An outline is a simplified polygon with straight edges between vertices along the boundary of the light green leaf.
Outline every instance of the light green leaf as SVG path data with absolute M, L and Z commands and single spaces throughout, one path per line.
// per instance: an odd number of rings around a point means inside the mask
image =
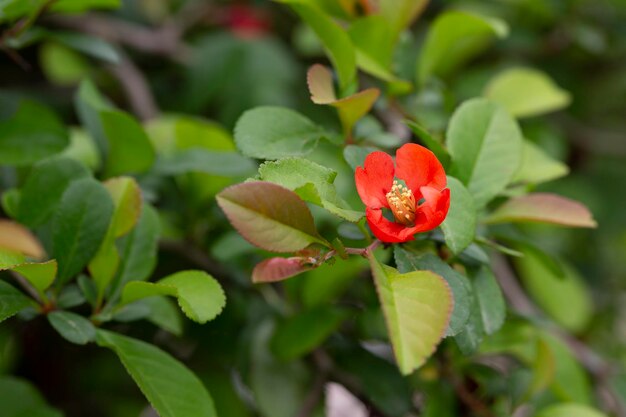
M 69 145 L 69 136 L 65 126 L 51 110 L 37 103 L 30 101 L 22 101 L 14 115 L 10 118 L 0 122 L 0 164 L 17 166 L 30 164 L 60 152 Z
M 449 322 L 453 307 L 452 293 L 446 281 L 438 275 L 429 271 L 417 271 L 401 274 L 395 269 L 379 263 L 370 251 L 368 256 L 382 309 L 384 313 L 390 338 L 398 365 L 402 373 L 407 375 L 423 364 L 428 357 L 432 354 L 444 335 Z
M 609 417 L 598 410 L 585 405 L 570 403 L 563 403 L 549 406 L 539 411 L 536 415 L 536 417 Z
M 511 180 L 521 164 L 522 139 L 521 132 L 517 124 L 506 111 L 497 105 L 485 99 L 472 99 L 462 104 L 455 112 L 450 121 L 447 134 L 447 145 L 453 160 L 452 175 L 462 181 L 467 187 L 474 199 L 477 209 L 483 206 L 502 191 Z
M 302 199 L 325 208 L 330 212 L 350 222 L 356 222 L 364 216 L 363 212 L 352 210 L 348 205 L 337 193 L 334 183 L 337 173 L 330 169 L 303 158 L 286 158 L 265 163 L 259 167 L 259 179 L 277 184 L 296 192 Z
M 278 325 L 272 338 L 270 344 L 272 351 L 279 358 L 283 360 L 291 360 L 303 356 L 312 351 L 323 343 L 340 325 L 347 315 L 345 311 L 332 307 L 324 306 L 302 312 L 288 318 Z
M 290 5 L 306 23 L 310 26 L 322 42 L 331 61 L 338 74 L 339 81 L 342 92 L 351 87 L 356 81 L 356 59 L 354 47 L 346 31 L 312 3 L 301 0 L 280 0 Z
M 467 277 L 452 268 L 437 256 L 429 253 L 420 254 L 416 254 L 405 249 L 397 245 L 394 249 L 394 256 L 398 270 L 402 273 L 408 273 L 414 271 L 430 271 L 444 278 L 447 282 L 451 290 L 453 301 L 453 308 L 447 330 L 446 331 L 446 336 L 454 336 L 463 330 L 470 314 L 472 301 L 471 285 Z
M 447 215 L 441 226 L 445 239 L 447 245 L 454 254 L 459 254 L 473 242 L 476 230 L 477 215 L 472 196 L 459 180 L 453 177 L 447 176 L 447 185 L 450 190 L 450 207 Z
M 521 118 L 539 115 L 562 109 L 570 104 L 571 96 L 568 92 L 559 88 L 549 76 L 538 70 L 527 68 L 510 68 L 495 76 L 485 88 L 484 96 L 500 104 L 510 112 L 514 117 Z
M 118 177 L 107 180 L 104 185 L 111 197 L 114 204 L 114 211 L 110 226 L 111 232 L 114 238 L 120 237 L 128 233 L 137 223 L 141 214 L 142 208 L 142 195 L 139 186 L 134 178 L 128 177 Z
M 530 222 L 547 223 L 571 227 L 595 228 L 597 225 L 590 211 L 581 203 L 554 194 L 546 193 L 533 193 L 530 194 L 512 198 L 500 206 L 484 220 L 488 223 L 519 222 Z
M 549 181 L 565 176 L 569 173 L 569 169 L 567 165 L 562 162 L 552 158 L 538 146 L 529 140 L 524 140 L 523 144 L 521 165 L 513 178 L 512 182 L 516 183 L 520 182 L 525 183 L 537 184 Z
M 25 263 L 12 267 L 11 269 L 19 273 L 32 285 L 40 292 L 43 292 L 51 286 L 55 278 L 57 271 L 57 264 L 56 259 L 41 263 Z
M 377 15 L 370 15 L 354 20 L 348 29 L 348 33 L 356 49 L 356 53 L 357 65 L 364 71 L 386 81 L 390 81 L 395 78 L 389 70 L 391 66 L 395 44 L 394 34 L 388 21 L 383 16 Z
M 365 159 L 369 153 L 379 150 L 377 148 L 371 147 L 366 147 L 355 145 L 349 145 L 345 147 L 343 152 L 344 158 L 349 165 L 354 171 L 359 166 L 363 166 Z
M 486 48 L 495 37 L 505 37 L 508 33 L 508 28 L 503 21 L 458 11 L 449 11 L 439 15 L 431 26 L 421 53 L 418 63 L 418 83 L 423 83 L 433 76 L 445 77 Z
M 281 186 L 268 182 L 258 182 L 254 181 L 240 184 L 229 187 L 216 196 L 219 205 L 226 214 L 231 223 L 243 237 L 252 243 L 264 249 L 279 252 L 291 252 L 300 250 L 314 243 L 330 247 L 329 243 L 318 234 L 310 211 L 304 202 L 293 192 Z
M 147 399 L 161 417 L 217 417 L 212 398 L 200 380 L 192 372 L 176 359 L 153 345 L 104 330 L 97 330 L 97 341 L 98 345 L 112 349 L 118 356 L 126 369 Z
M 46 222 L 56 210 L 65 190 L 71 182 L 90 176 L 88 170 L 81 164 L 73 160 L 61 156 L 41 161 L 34 166 L 23 187 L 22 186 L 17 220 L 31 227 L 36 227 Z
M 222 310 L 226 301 L 224 292 L 218 282 L 210 275 L 202 271 L 189 270 L 179 272 L 162 279 L 156 283 L 133 281 L 126 284 L 122 293 L 121 304 L 125 305 L 144 298 L 160 295 L 167 295 L 176 297 L 183 312 L 191 319 L 200 323 L 204 323 L 215 318 Z
M 74 344 L 84 345 L 95 340 L 96 334 L 96 328 L 91 322 L 82 316 L 66 311 L 53 311 L 47 315 L 48 321 L 62 337 Z
M 572 332 L 580 332 L 586 328 L 593 316 L 593 306 L 589 291 L 586 287 L 583 280 L 574 269 L 568 266 L 564 267 L 565 275 L 561 277 L 556 276 L 553 270 L 547 267 L 535 253 L 522 249 L 524 257 L 515 259 L 515 263 L 523 283 L 530 294 L 541 308 L 558 323 Z
M 387 20 L 396 38 L 404 29 L 408 28 L 424 9 L 428 3 L 428 0 L 378 0 L 381 15 Z
M 0 280 L 0 323 L 16 314 L 23 309 L 31 305 L 34 301 L 29 298 L 6 282 Z
M 0 377 L 0 401 L 3 417 L 63 417 L 63 413 L 47 405 L 44 398 L 30 382 L 8 375 L 4 375 Z
M 114 9 L 120 7 L 121 3 L 121 0 L 59 0 L 51 5 L 51 11 L 65 13 L 78 13 L 86 11 L 90 9 Z
M 308 154 L 316 147 L 318 142 L 325 134 L 324 130 L 305 117 L 295 111 L 284 108 L 265 106 L 246 111 L 239 119 L 236 124 L 234 134 L 236 145 L 244 155 L 260 159 L 276 159 L 288 156 L 302 156 Z
M 53 84 L 60 86 L 75 86 L 85 77 L 89 75 L 91 68 L 89 61 L 80 54 L 69 48 L 56 42 L 45 42 L 40 46 L 39 53 L 39 61 L 46 78 Z
M 113 204 L 107 191 L 99 182 L 87 178 L 72 182 L 63 195 L 52 222 L 52 238 L 53 256 L 59 264 L 58 277 L 59 282 L 63 283 L 76 274 L 95 256 L 107 232 L 113 211 Z
M 159 158 L 154 168 L 155 172 L 162 175 L 178 175 L 188 173 L 202 173 L 222 176 L 243 177 L 252 175 L 257 165 L 250 159 L 243 156 L 236 152 L 222 151 L 212 151 L 200 148 L 192 148 Z
M 108 151 L 104 169 L 107 176 L 113 176 L 130 173 L 143 173 L 150 169 L 155 159 L 155 152 L 148 137 L 140 124 L 132 117 L 127 113 L 117 110 L 100 110 L 99 115 L 104 134 L 108 142 Z
M 499 285 L 492 271 L 487 266 L 482 266 L 475 274 L 473 282 L 474 294 L 477 300 L 485 333 L 489 335 L 494 333 L 502 327 L 506 316 L 506 307 L 503 295 Z

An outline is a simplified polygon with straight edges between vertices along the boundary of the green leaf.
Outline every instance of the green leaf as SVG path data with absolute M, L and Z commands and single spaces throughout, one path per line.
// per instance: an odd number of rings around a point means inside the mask
M 379 0 L 379 6 L 381 15 L 388 21 L 395 37 L 397 37 L 404 29 L 408 28 L 411 24 L 427 6 L 429 0 Z
M 451 192 L 450 194 L 451 198 L 449 211 L 444 221 L 441 226 L 445 239 L 447 245 L 454 254 L 459 254 L 471 244 L 475 237 L 476 229 L 477 215 L 472 196 L 459 180 L 453 177 L 447 176 L 447 185 Z
M 343 152 L 344 158 L 353 170 L 360 166 L 363 166 L 365 159 L 369 153 L 379 150 L 377 148 L 371 147 L 366 147 L 355 145 L 349 145 L 345 147 Z
M 23 309 L 31 305 L 34 301 L 29 298 L 6 282 L 0 280 L 0 323 L 16 314 Z
M 486 334 L 491 335 L 501 328 L 505 320 L 506 314 L 506 307 L 503 295 L 499 285 L 492 271 L 487 266 L 482 266 L 474 275 L 473 285 L 474 291 L 474 296 L 476 297 L 480 311 L 484 330 Z
M 107 232 L 113 211 L 113 204 L 108 192 L 100 183 L 92 179 L 81 179 L 70 184 L 62 198 L 52 222 L 52 238 L 53 256 L 59 263 L 58 278 L 59 282 L 63 283 L 82 270 L 85 265 L 95 256 Z
M 22 101 L 14 115 L 9 119 L 0 122 L 0 164 L 17 166 L 30 164 L 60 152 L 69 145 L 69 136 L 65 127 L 55 114 L 46 107 L 31 101 Z
M 555 275 L 554 271 L 547 267 L 543 261 L 533 252 L 522 249 L 524 257 L 515 259 L 515 263 L 523 283 L 530 294 L 541 308 L 558 323 L 572 332 L 579 332 L 585 329 L 593 317 L 593 306 L 589 291 L 586 287 L 583 280 L 572 267 L 565 266 L 565 276 L 560 277 Z
M 279 358 L 283 360 L 291 360 L 306 355 L 322 344 L 340 325 L 346 318 L 347 315 L 345 311 L 335 308 L 325 306 L 301 312 L 287 319 L 278 325 L 272 338 L 270 344 L 272 351 Z
M 251 160 L 235 152 L 221 151 L 211 151 L 199 148 L 193 148 L 178 152 L 170 156 L 166 156 L 159 158 L 154 168 L 155 172 L 161 175 L 178 175 L 191 172 L 202 173 L 224 176 L 251 176 L 256 168 L 256 164 Z
M 482 314 L 479 302 L 477 296 L 472 296 L 471 299 L 470 313 L 467 321 L 463 329 L 455 335 L 455 341 L 461 352 L 465 355 L 469 355 L 475 352 L 479 347 L 485 334 L 484 325 L 482 319 Z
M 113 176 L 130 173 L 143 173 L 150 169 L 155 159 L 155 152 L 148 137 L 140 124 L 132 117 L 126 113 L 118 110 L 101 110 L 99 114 L 105 136 L 108 142 L 108 151 L 104 169 L 107 176 Z
M 55 278 L 57 271 L 57 264 L 56 259 L 41 263 L 25 263 L 12 267 L 11 269 L 21 274 L 36 289 L 40 292 L 43 292 L 51 286 Z
M 182 315 L 176 304 L 171 300 L 165 297 L 152 297 L 139 301 L 148 307 L 148 312 L 145 318 L 152 323 L 157 326 L 177 336 L 181 336 L 183 332 L 183 320 Z
M 126 369 L 147 399 L 161 417 L 216 417 L 212 398 L 200 380 L 187 368 L 180 362 L 165 352 L 150 344 L 124 336 L 103 330 L 97 330 L 97 341 L 98 345 L 112 349 L 118 356 Z
M 394 256 L 399 272 L 404 273 L 408 273 L 414 271 L 430 271 L 444 278 L 447 282 L 451 290 L 453 302 L 453 308 L 447 330 L 446 331 L 446 336 L 454 336 L 463 330 L 470 314 L 472 300 L 471 285 L 467 277 L 452 268 L 435 255 L 429 253 L 417 254 L 411 252 L 397 245 L 394 249 Z
M 299 412 L 309 390 L 311 381 L 305 364 L 297 360 L 286 362 L 280 361 L 272 355 L 269 345 L 274 328 L 272 321 L 265 321 L 256 326 L 250 350 L 251 357 L 250 384 L 259 413 L 262 417 L 294 417 Z
M 71 159 L 62 157 L 47 159 L 35 164 L 21 190 L 17 220 L 30 227 L 36 227 L 46 222 L 55 212 L 64 192 L 71 182 L 88 177 L 90 173 L 83 165 Z
M 569 169 L 567 165 L 562 162 L 552 158 L 538 146 L 529 140 L 523 140 L 522 162 L 512 181 L 515 183 L 524 183 L 537 184 L 553 180 L 565 176 L 569 173 Z
M 4 375 L 0 377 L 0 401 L 3 417 L 64 417 L 61 412 L 47 405 L 44 398 L 30 382 L 8 375 Z
M 90 73 L 91 69 L 89 61 L 79 53 L 67 47 L 56 42 L 45 42 L 40 46 L 39 53 L 39 59 L 42 70 L 49 81 L 53 84 L 60 86 L 75 86 L 85 77 Z
M 295 111 L 284 108 L 265 106 L 246 111 L 239 119 L 235 127 L 234 136 L 237 147 L 245 156 L 261 159 L 276 159 L 288 156 L 302 156 L 308 154 L 316 147 L 318 142 L 325 134 L 324 130 L 305 117 Z
M 286 158 L 265 163 L 259 167 L 259 179 L 277 184 L 296 192 L 302 199 L 325 208 L 330 212 L 350 222 L 357 222 L 364 216 L 363 212 L 352 210 L 349 206 L 337 193 L 334 183 L 337 173 L 330 169 L 303 158 Z
M 126 283 L 134 280 L 141 281 L 146 280 L 155 268 L 156 263 L 158 239 L 160 235 L 160 224 L 157 212 L 153 207 L 148 204 L 143 204 L 141 216 L 136 226 L 130 233 L 119 240 L 118 247 L 120 258 L 120 263 L 117 269 L 117 273 L 113 281 L 111 293 L 111 298 L 117 298 L 122 289 Z
M 508 33 L 508 28 L 503 21 L 458 11 L 449 11 L 439 15 L 432 24 L 429 31 L 418 62 L 418 82 L 423 83 L 433 76 L 445 77 L 486 48 L 495 37 L 505 37 Z
M 97 37 L 81 33 L 73 32 L 56 31 L 47 33 L 47 38 L 58 42 L 77 51 L 112 64 L 117 64 L 120 59 L 119 54 L 111 44 Z
M 176 297 L 181 309 L 190 319 L 200 323 L 204 323 L 215 318 L 222 310 L 226 301 L 224 292 L 218 282 L 210 275 L 202 271 L 189 270 L 179 272 L 162 279 L 156 283 L 133 281 L 126 284 L 122 293 L 121 304 L 125 305 L 144 298 L 160 295 L 167 295 Z
M 505 188 L 519 168 L 521 162 L 522 138 L 520 130 L 517 124 L 506 111 L 497 105 L 485 99 L 472 99 L 462 104 L 455 112 L 450 121 L 447 134 L 447 140 L 448 148 L 453 160 L 452 174 L 466 185 L 473 197 L 477 208 L 482 207 Z
M 312 101 L 317 104 L 325 105 L 329 105 L 337 109 L 343 128 L 344 136 L 350 137 L 355 123 L 368 113 L 380 95 L 380 91 L 376 88 L 370 88 L 340 99 L 336 97 L 332 80 L 332 73 L 327 68 L 319 64 L 311 66 L 307 74 L 307 81 Z
M 290 5 L 298 14 L 313 30 L 322 42 L 331 61 L 338 74 L 341 91 L 345 91 L 353 85 L 356 81 L 356 57 L 354 47 L 346 31 L 320 10 L 312 3 L 308 3 L 302 0 L 280 0 Z
M 370 15 L 359 18 L 353 21 L 348 30 L 348 33 L 356 49 L 356 55 L 357 65 L 364 71 L 385 81 L 391 81 L 395 80 L 394 75 L 390 72 L 395 44 L 394 34 L 388 21 L 382 15 Z
M 275 184 L 268 182 L 249 182 L 229 187 L 216 196 L 217 202 L 226 214 L 231 223 L 244 238 L 254 244 L 264 249 L 279 252 L 289 252 L 301 250 L 314 243 L 330 247 L 329 243 L 318 234 L 311 213 L 306 205 L 294 192 Z
M 540 410 L 536 415 L 536 417 L 607 417 L 607 415 L 598 410 L 585 405 L 570 403 L 563 403 L 549 406 Z
M 47 317 L 49 322 L 62 337 L 72 343 L 80 345 L 84 345 L 95 340 L 96 336 L 96 329 L 90 321 L 79 315 L 66 311 L 52 311 Z
M 135 226 L 138 221 L 142 211 L 142 196 L 140 188 L 135 179 L 128 177 L 118 177 L 107 180 L 104 185 L 111 197 L 114 204 L 114 211 L 110 226 L 113 237 L 117 238 L 127 234 Z
M 484 96 L 500 104 L 515 117 L 520 118 L 540 115 L 567 107 L 571 101 L 571 95 L 566 91 L 559 88 L 549 76 L 538 70 L 527 68 L 511 68 L 502 72 L 492 79 L 485 89 Z
M 86 11 L 90 9 L 114 9 L 120 7 L 121 3 L 121 0 L 59 0 L 51 5 L 51 11 L 63 13 L 78 13 Z
M 533 193 L 526 195 L 512 198 L 497 208 L 494 212 L 489 215 L 485 221 L 487 223 L 520 222 L 534 222 L 555 224 L 564 226 L 573 227 L 596 228 L 597 224 L 593 218 L 591 212 L 581 203 L 554 194 L 546 193 Z
M 438 275 L 429 271 L 417 271 L 401 274 L 395 269 L 379 263 L 371 252 L 368 255 L 380 301 L 385 317 L 389 334 L 400 371 L 405 375 L 409 374 L 423 364 L 428 357 L 432 354 L 444 335 L 449 322 L 453 307 L 452 293 L 446 281 Z

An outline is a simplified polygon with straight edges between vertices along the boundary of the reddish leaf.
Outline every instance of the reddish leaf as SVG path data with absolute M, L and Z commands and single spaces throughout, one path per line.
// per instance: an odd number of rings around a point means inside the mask
M 267 259 L 256 265 L 252 274 L 252 281 L 255 283 L 266 283 L 280 281 L 299 274 L 308 270 L 313 269 L 309 266 L 304 266 L 302 263 L 302 258 L 295 257 L 287 258 L 276 257 L 274 258 Z
M 7 249 L 11 251 L 20 253 L 29 257 L 37 259 L 41 259 L 45 257 L 45 252 L 39 241 L 37 239 L 28 229 L 17 223 L 7 220 L 0 220 L 0 248 Z
M 597 225 L 590 211 L 583 204 L 557 195 L 548 193 L 534 193 L 510 199 L 502 205 L 489 216 L 485 222 L 490 223 L 517 222 L 532 222 L 551 223 L 565 226 L 595 228 Z
M 310 210 L 296 193 L 273 183 L 265 182 L 248 182 L 228 187 L 216 196 L 218 204 L 226 214 L 231 223 L 245 239 L 253 244 L 269 251 L 282 252 L 294 252 L 305 248 L 314 243 L 321 244 L 330 247 L 329 243 L 318 234 Z

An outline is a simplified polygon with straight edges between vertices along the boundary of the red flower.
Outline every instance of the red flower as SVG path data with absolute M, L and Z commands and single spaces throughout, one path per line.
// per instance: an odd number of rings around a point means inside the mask
M 418 144 L 404 144 L 396 153 L 395 170 L 392 156 L 380 151 L 372 152 L 366 157 L 363 168 L 357 167 L 355 175 L 357 190 L 366 207 L 366 216 L 368 224 L 374 235 L 383 242 L 394 243 L 413 240 L 416 233 L 429 231 L 440 225 L 446 217 L 450 202 L 450 191 L 446 186 L 446 177 L 443 167 L 432 152 Z M 391 221 L 383 216 L 383 209 L 389 209 L 395 221 Z M 405 183 L 394 180 L 394 176 Z

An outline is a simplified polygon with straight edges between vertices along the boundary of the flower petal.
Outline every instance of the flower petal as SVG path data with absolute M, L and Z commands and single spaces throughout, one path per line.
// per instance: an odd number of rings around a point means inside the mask
M 373 234 L 380 240 L 387 243 L 397 243 L 409 241 L 414 239 L 410 229 L 401 224 L 390 221 L 384 217 L 381 209 L 374 209 L 366 208 L 366 218 L 369 226 Z
M 433 153 L 425 147 L 416 144 L 408 143 L 399 148 L 396 154 L 396 176 L 404 181 L 407 186 L 412 190 L 417 199 L 423 198 L 420 194 L 420 187 L 427 186 L 440 190 L 446 187 L 446 175 L 442 165 Z
M 415 233 L 428 231 L 434 229 L 442 223 L 447 215 L 450 203 L 450 189 L 446 188 L 441 190 L 431 187 L 421 187 L 420 192 L 426 201 L 418 207 L 416 213 L 416 218 Z
M 386 196 L 392 186 L 394 175 L 394 167 L 392 157 L 384 152 L 376 151 L 369 154 L 366 158 L 364 164 L 364 168 L 358 166 L 355 173 L 355 178 L 357 190 L 364 204 L 370 208 L 375 208 L 388 207 Z

